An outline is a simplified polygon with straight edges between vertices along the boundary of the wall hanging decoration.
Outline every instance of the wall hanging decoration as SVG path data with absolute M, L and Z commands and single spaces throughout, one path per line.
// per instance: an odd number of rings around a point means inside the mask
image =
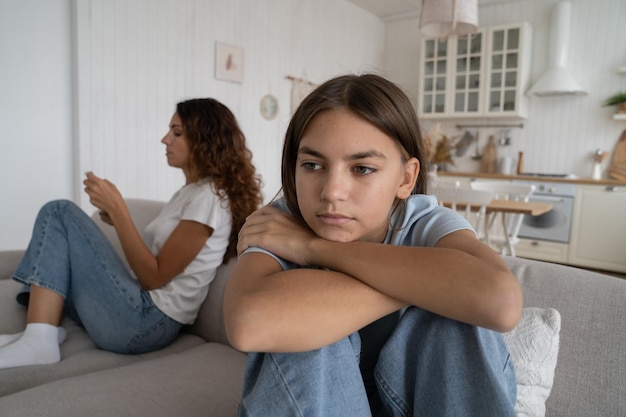
M 286 76 L 286 79 L 292 80 L 291 99 L 291 113 L 293 114 L 303 99 L 319 85 L 306 79 L 306 73 L 302 78 L 298 78 L 291 76 Z
M 219 42 L 216 42 L 215 49 L 215 78 L 217 79 L 241 83 L 243 80 L 243 69 L 244 51 L 242 47 Z
M 260 105 L 260 111 L 262 116 L 267 120 L 271 120 L 275 119 L 278 114 L 279 110 L 279 103 L 277 98 L 270 92 L 261 98 Z

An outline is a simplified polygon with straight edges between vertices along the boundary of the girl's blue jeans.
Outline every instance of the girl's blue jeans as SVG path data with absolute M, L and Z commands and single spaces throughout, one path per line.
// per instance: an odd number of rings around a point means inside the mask
M 13 277 L 16 281 L 49 289 L 61 295 L 65 300 L 66 313 L 74 320 L 83 326 L 96 345 L 100 348 L 120 353 L 140 353 L 158 349 L 170 344 L 176 337 L 182 325 L 161 312 L 154 304 L 149 293 L 143 290 L 100 229 L 83 210 L 70 201 L 60 200 L 44 204 L 37 217 L 31 241 Z
M 381 351 L 375 371 L 376 384 L 384 409 L 373 416 L 476 417 L 515 417 L 514 406 L 516 398 L 516 377 L 509 353 L 499 333 L 444 318 L 415 307 L 409 307 Z M 298 353 L 254 353 L 249 355 L 242 400 L 239 409 L 239 416 L 363 417 L 372 415 L 359 370 L 360 338 L 356 333 L 320 350 Z

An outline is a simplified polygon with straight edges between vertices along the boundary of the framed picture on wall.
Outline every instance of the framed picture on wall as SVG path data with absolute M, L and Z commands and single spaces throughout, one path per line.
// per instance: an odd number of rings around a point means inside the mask
M 228 44 L 220 42 L 216 42 L 215 51 L 215 78 L 217 79 L 241 83 L 243 80 L 243 66 L 244 52 L 242 47 Z

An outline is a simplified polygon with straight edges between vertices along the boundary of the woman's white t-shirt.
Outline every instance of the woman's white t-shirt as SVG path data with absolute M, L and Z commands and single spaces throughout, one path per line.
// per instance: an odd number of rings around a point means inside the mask
M 210 282 L 214 279 L 217 269 L 222 263 L 229 241 L 232 220 L 228 200 L 222 201 L 215 192 L 212 183 L 208 180 L 187 184 L 175 193 L 160 213 L 146 228 L 143 234 L 144 241 L 154 255 L 158 254 L 164 244 L 181 220 L 194 221 L 208 226 L 214 231 L 194 260 L 177 276 L 161 288 L 149 291 L 153 301 L 158 308 L 173 319 L 183 324 L 192 324 L 208 292 Z

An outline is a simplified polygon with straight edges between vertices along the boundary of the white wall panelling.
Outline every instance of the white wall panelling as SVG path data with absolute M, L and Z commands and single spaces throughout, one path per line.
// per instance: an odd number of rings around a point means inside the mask
M 0 158 L 0 249 L 25 248 L 32 231 L 32 226 L 39 208 L 48 200 L 61 198 L 72 199 L 74 195 L 72 187 L 73 167 L 71 37 L 70 0 L 0 0 L 0 123 L 2 127 Z
M 290 82 L 284 76 L 305 74 L 316 83 L 339 73 L 372 70 L 381 71 L 383 58 L 384 23 L 374 16 L 347 2 L 297 0 L 241 0 L 237 1 L 215 0 L 137 0 L 130 3 L 123 0 L 77 1 L 79 161 L 79 172 L 91 170 L 114 181 L 125 195 L 166 199 L 181 185 L 181 173 L 167 167 L 160 139 L 165 132 L 176 102 L 190 97 L 211 96 L 225 103 L 238 117 L 254 155 L 254 161 L 264 180 L 266 200 L 271 198 L 279 189 L 279 165 L 283 134 L 289 119 Z M 244 47 L 244 81 L 240 84 L 214 79 L 214 45 L 216 40 Z M 264 120 L 259 111 L 259 100 L 270 91 L 279 98 L 280 116 L 273 121 Z M 82 206 L 88 208 L 87 198 L 82 195 Z
M 285 75 L 302 76 L 305 70 L 309 79 L 317 83 L 346 72 L 382 71 L 385 24 L 377 17 L 346 1 L 327 0 L 35 0 L 0 0 L 0 54 L 3 58 L 1 112 L 5 128 L 0 168 L 2 172 L 0 215 L 0 249 L 23 248 L 28 241 L 36 212 L 45 201 L 60 197 L 73 199 L 89 212 L 94 211 L 82 190 L 83 172 L 89 170 L 114 182 L 125 196 L 167 199 L 182 185 L 182 173 L 167 166 L 162 139 L 177 101 L 194 97 L 209 96 L 220 100 L 230 108 L 239 120 L 254 156 L 254 162 L 263 178 L 265 198 L 269 199 L 279 190 L 281 141 L 289 119 L 290 82 Z M 214 47 L 216 40 L 244 47 L 244 81 L 240 84 L 214 79 Z M 264 120 L 259 111 L 259 100 L 270 91 L 279 99 L 280 115 L 272 121 Z

